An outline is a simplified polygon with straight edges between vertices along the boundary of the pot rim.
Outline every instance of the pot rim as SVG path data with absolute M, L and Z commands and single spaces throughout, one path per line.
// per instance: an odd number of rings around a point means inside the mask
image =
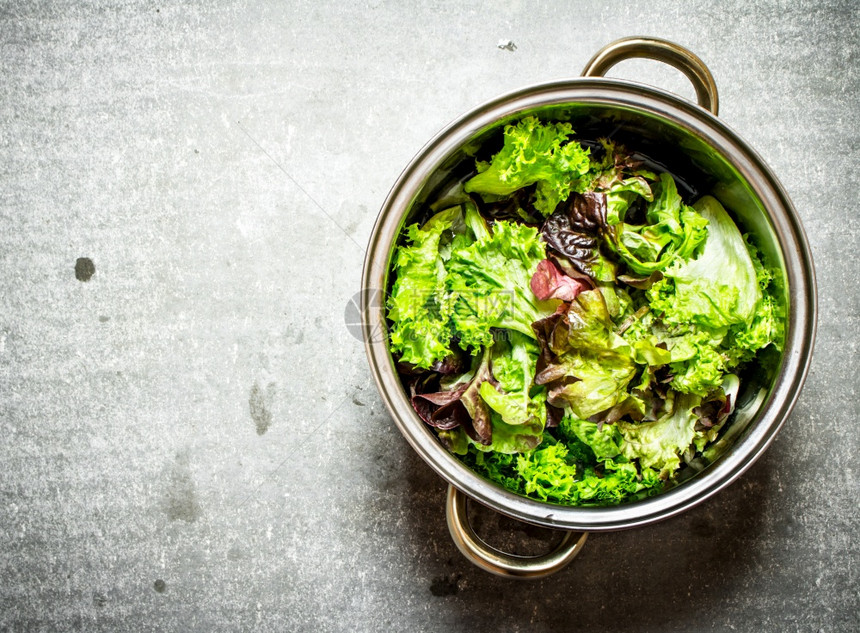
M 495 98 L 471 110 L 446 126 L 418 152 L 399 176 L 383 204 L 370 237 L 362 275 L 362 333 L 373 378 L 390 414 L 412 448 L 445 480 L 474 499 L 507 516 L 541 526 L 574 530 L 607 531 L 636 527 L 668 518 L 699 504 L 733 482 L 757 460 L 773 440 L 797 401 L 811 362 L 817 318 L 816 282 L 811 252 L 799 218 L 785 190 L 760 156 L 732 129 L 707 110 L 663 90 L 625 80 L 598 78 L 575 78 L 531 85 Z M 702 139 L 738 172 L 765 209 L 782 253 L 789 305 L 783 359 L 772 390 L 742 436 L 700 474 L 667 491 L 653 497 L 616 506 L 598 507 L 575 507 L 558 505 L 523 497 L 481 477 L 449 453 L 415 413 L 397 375 L 386 340 L 377 340 L 373 333 L 386 332 L 384 307 L 374 289 L 386 289 L 390 255 L 396 243 L 404 216 L 429 175 L 473 136 L 504 119 L 535 109 L 570 103 L 581 103 L 622 109 L 661 119 Z

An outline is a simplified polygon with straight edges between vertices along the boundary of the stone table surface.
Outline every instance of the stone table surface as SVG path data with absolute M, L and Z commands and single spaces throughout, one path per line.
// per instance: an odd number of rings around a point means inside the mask
M 0 272 L 0 630 L 167 631 L 858 631 L 858 574 L 858 250 L 860 7 L 856 2 L 662 2 L 314 2 L 10 2 L 0 4 Z M 529 583 L 493 578 L 464 561 L 448 536 L 443 511 L 445 484 L 407 447 L 372 386 L 362 345 L 344 326 L 345 308 L 358 289 L 364 248 L 379 208 L 399 172 L 425 141 L 451 120 L 493 96 L 539 81 L 575 76 L 594 51 L 615 38 L 638 33 L 668 38 L 692 48 L 711 68 L 721 91 L 721 118 L 754 146 L 783 181 L 804 222 L 817 265 L 820 311 L 816 355 L 798 405 L 767 454 L 731 488 L 681 516 L 646 528 L 592 536 L 580 557 L 557 577 Z M 650 61 L 620 65 L 612 76 L 647 81 L 691 98 L 694 92 L 679 73 Z M 482 527 L 513 548 L 540 547 L 553 535 L 483 514 Z

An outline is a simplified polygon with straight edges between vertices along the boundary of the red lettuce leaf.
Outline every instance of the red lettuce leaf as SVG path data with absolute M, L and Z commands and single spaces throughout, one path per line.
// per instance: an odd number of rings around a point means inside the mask
M 486 202 L 478 196 L 472 196 L 472 200 L 483 215 L 494 221 L 501 220 L 511 220 L 539 227 L 543 219 L 541 214 L 535 208 L 533 202 L 536 186 L 532 185 L 518 190 L 508 197 L 492 202 Z
M 542 260 L 538 265 L 536 270 L 530 281 L 530 286 L 532 291 L 539 300 L 557 299 L 568 302 L 574 300 L 579 293 L 590 288 L 587 284 L 563 274 L 550 260 Z
M 566 263 L 575 270 L 594 280 L 609 281 L 614 280 L 614 267 L 600 252 L 599 247 L 603 234 L 610 230 L 606 218 L 606 195 L 601 193 L 588 192 L 583 194 L 575 193 L 564 203 L 560 204 L 556 211 L 547 218 L 541 230 L 543 239 L 548 245 L 551 252 L 559 258 L 563 270 L 567 271 Z
M 429 425 L 441 430 L 450 430 L 469 422 L 468 412 L 460 401 L 461 397 L 467 385 L 463 385 L 457 390 L 421 394 L 413 392 L 411 400 L 412 405 L 423 421 Z
M 439 374 L 432 374 L 413 380 L 410 384 L 411 403 L 413 408 L 425 423 L 438 429 L 446 431 L 461 427 L 473 441 L 489 446 L 492 442 L 492 429 L 489 409 L 479 395 L 479 389 L 482 382 L 493 381 L 489 363 L 490 353 L 487 349 L 474 375 L 467 381 L 455 383 L 449 390 L 439 390 Z

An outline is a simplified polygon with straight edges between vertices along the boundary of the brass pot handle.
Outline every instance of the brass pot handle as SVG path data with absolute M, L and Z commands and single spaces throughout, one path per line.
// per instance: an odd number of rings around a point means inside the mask
M 527 557 L 504 553 L 488 545 L 475 533 L 468 520 L 467 511 L 468 496 L 449 484 L 446 507 L 447 522 L 453 540 L 460 551 L 468 560 L 484 570 L 500 576 L 532 579 L 547 576 L 561 570 L 579 554 L 586 540 L 588 532 L 579 533 L 567 531 L 560 544 L 552 551 L 543 555 Z
M 718 92 L 712 74 L 702 60 L 688 49 L 667 40 L 649 37 L 629 37 L 614 41 L 598 51 L 581 72 L 584 77 L 602 77 L 612 67 L 621 61 L 632 58 L 647 58 L 663 62 L 683 72 L 693 84 L 697 95 L 699 105 L 716 115 L 718 114 Z

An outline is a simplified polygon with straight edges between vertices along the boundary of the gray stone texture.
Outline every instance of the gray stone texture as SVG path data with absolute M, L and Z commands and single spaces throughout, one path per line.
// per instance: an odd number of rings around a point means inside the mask
M 860 5 L 854 2 L 524 2 L 224 2 L 3 2 L 0 6 L 0 545 L 0 630 L 209 631 L 855 631 L 860 629 L 858 590 L 858 256 Z M 542 80 L 575 76 L 594 51 L 615 38 L 637 34 L 661 36 L 689 46 L 709 64 L 721 90 L 722 118 L 757 149 L 786 186 L 806 226 L 818 269 L 820 316 L 815 362 L 796 409 L 766 455 L 732 487 L 680 517 L 633 531 L 595 535 L 571 567 L 551 579 L 527 583 L 494 578 L 469 565 L 451 544 L 443 514 L 445 485 L 403 441 L 370 381 L 362 346 L 344 326 L 344 309 L 358 288 L 364 247 L 385 194 L 409 159 L 441 126 L 493 96 Z M 497 543 L 513 548 L 544 548 L 553 535 L 483 513 L 477 519 Z M 692 98 L 693 92 L 679 72 L 638 60 L 619 66 L 612 76 L 643 80 Z

